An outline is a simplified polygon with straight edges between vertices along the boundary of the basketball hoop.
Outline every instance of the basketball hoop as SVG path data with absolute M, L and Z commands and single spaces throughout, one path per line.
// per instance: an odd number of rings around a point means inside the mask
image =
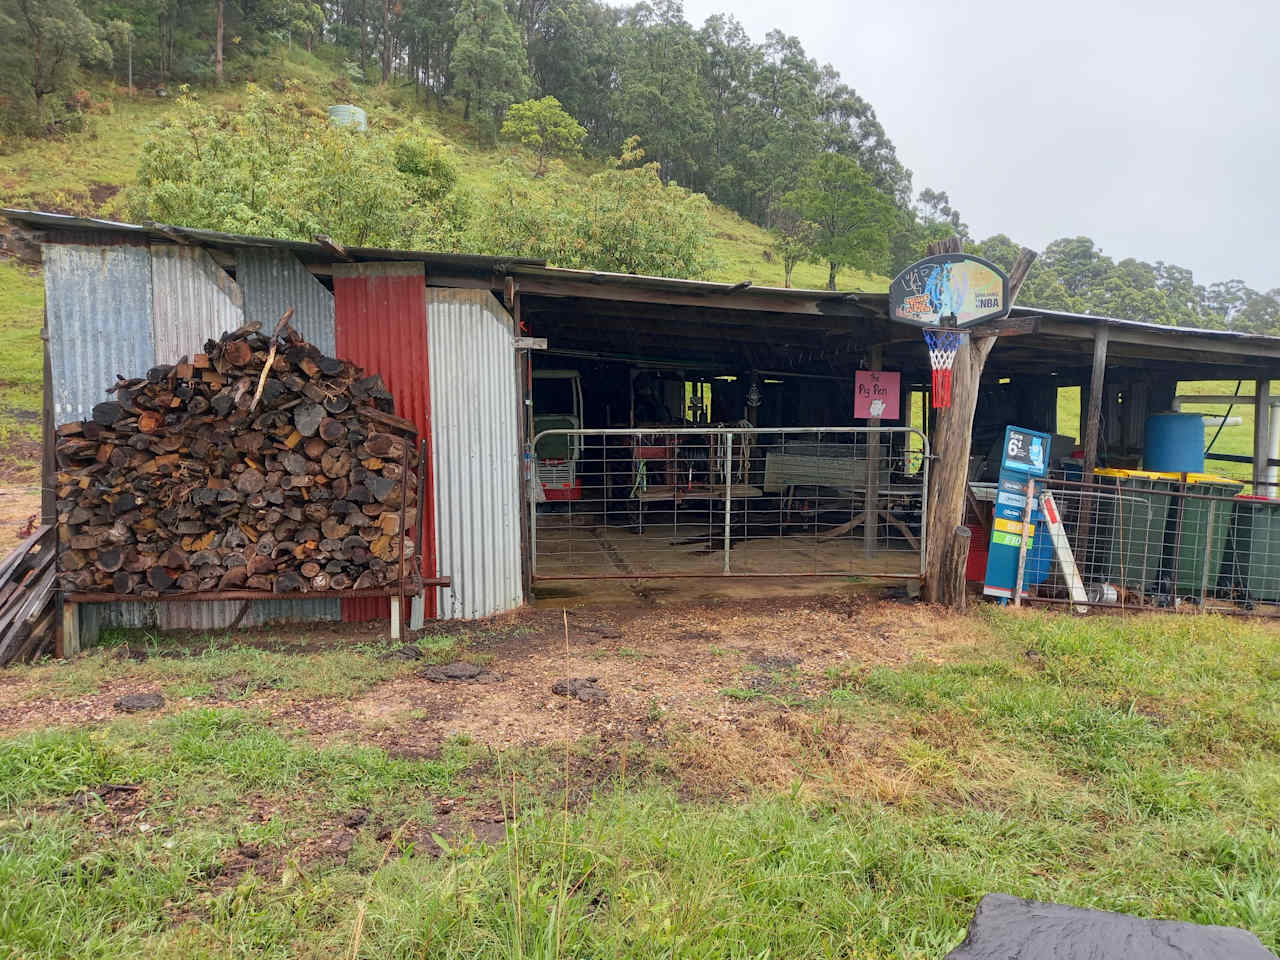
M 932 406 L 935 409 L 951 407 L 952 367 L 960 345 L 966 341 L 967 335 L 954 329 L 924 329 L 924 337 L 928 347 L 932 372 Z

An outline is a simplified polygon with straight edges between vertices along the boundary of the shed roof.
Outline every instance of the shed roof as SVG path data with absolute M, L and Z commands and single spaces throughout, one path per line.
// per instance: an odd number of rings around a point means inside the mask
M 669 308 L 693 308 L 685 312 L 748 311 L 764 326 L 777 327 L 781 318 L 769 318 L 770 313 L 820 317 L 804 329 L 830 328 L 831 332 L 847 337 L 857 332 L 883 340 L 887 331 L 904 326 L 889 318 L 886 293 L 782 288 L 760 285 L 692 280 L 551 267 L 542 259 L 339 246 L 319 237 L 316 243 L 232 234 L 155 223 L 135 224 L 22 209 L 0 209 L 0 215 L 46 239 L 74 242 L 75 235 L 115 237 L 117 242 L 146 241 L 196 244 L 230 252 L 243 248 L 270 248 L 290 251 L 317 273 L 327 272 L 326 265 L 345 262 L 414 261 L 425 263 L 429 284 L 500 289 L 507 277 L 517 280 L 521 293 L 532 298 L 531 307 L 552 311 L 557 303 L 575 302 L 587 311 L 606 314 L 619 303 L 660 305 Z M 1239 368 L 1273 368 L 1280 359 L 1280 337 L 1233 331 L 1170 326 L 1111 317 L 1016 305 L 1013 318 L 1038 318 L 1037 344 L 1045 348 L 1041 361 L 1053 362 L 1054 344 L 1067 349 L 1061 360 L 1078 351 L 1069 341 L 1091 340 L 1097 327 L 1107 326 L 1114 356 L 1168 361 L 1184 365 L 1198 361 Z M 1010 338 L 1009 362 L 1032 357 L 1029 348 Z M 753 323 L 744 316 L 738 323 Z

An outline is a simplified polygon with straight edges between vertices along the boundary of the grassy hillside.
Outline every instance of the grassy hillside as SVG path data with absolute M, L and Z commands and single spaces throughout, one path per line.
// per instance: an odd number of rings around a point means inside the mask
M 61 141 L 30 141 L 10 145 L 8 152 L 0 153 L 0 202 L 91 215 L 122 216 L 124 208 L 120 192 L 134 181 L 137 160 L 151 125 L 164 119 L 172 110 L 172 100 L 148 96 L 128 97 L 121 88 L 100 88 L 93 91 L 94 103 L 85 131 Z M 301 109 L 323 109 L 331 103 L 349 101 L 361 106 L 375 119 L 393 125 L 413 119 L 421 121 L 451 146 L 464 185 L 476 192 L 486 186 L 497 167 L 518 149 L 504 143 L 494 150 L 480 146 L 457 114 L 425 108 L 411 88 L 352 85 L 332 72 L 319 60 L 299 50 L 260 64 L 256 82 Z M 712 214 L 714 267 L 710 279 L 783 286 L 783 264 L 773 255 L 769 233 L 722 207 L 715 207 Z M 850 270 L 841 272 L 837 282 L 842 289 L 885 290 L 888 279 Z M 800 264 L 792 277 L 795 286 L 820 287 L 826 283 L 826 267 L 818 264 Z M 243 85 L 216 91 L 200 91 L 201 99 L 234 110 L 244 99 Z M 571 163 L 572 177 L 582 183 L 601 167 L 597 161 L 585 159 Z

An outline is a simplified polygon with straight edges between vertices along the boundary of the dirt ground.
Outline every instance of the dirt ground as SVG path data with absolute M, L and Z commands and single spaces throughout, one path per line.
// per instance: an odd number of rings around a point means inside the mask
M 40 490 L 38 484 L 20 485 L 0 485 L 0 559 L 29 534 L 32 525 L 38 524 L 40 508 Z
M 280 728 L 300 730 L 321 741 L 348 740 L 379 745 L 398 755 L 431 756 L 450 738 L 461 735 L 496 749 L 577 741 L 592 734 L 604 742 L 661 742 L 673 728 L 708 734 L 729 730 L 762 710 L 776 711 L 821 696 L 859 670 L 923 659 L 939 662 L 944 653 L 976 642 L 975 623 L 920 604 L 860 597 L 821 597 L 654 604 L 633 603 L 573 610 L 529 609 L 479 624 L 443 624 L 428 633 L 455 630 L 465 637 L 456 650 L 479 676 L 454 679 L 437 665 L 412 668 L 349 699 L 259 690 L 236 704 L 262 709 Z M 88 695 L 66 698 L 38 696 L 19 675 L 0 676 L 0 735 L 56 724 L 101 722 L 119 715 L 112 704 L 123 695 L 157 688 L 157 676 L 139 666 L 139 676 L 117 675 Z M 327 625 L 302 633 L 271 632 L 273 647 L 311 652 L 370 639 L 379 626 Z M 216 685 L 214 697 L 170 698 L 166 710 L 181 710 L 219 700 L 227 690 Z M 583 697 L 552 692 L 559 680 L 582 680 Z M 261 631 L 245 631 L 239 642 L 254 643 Z

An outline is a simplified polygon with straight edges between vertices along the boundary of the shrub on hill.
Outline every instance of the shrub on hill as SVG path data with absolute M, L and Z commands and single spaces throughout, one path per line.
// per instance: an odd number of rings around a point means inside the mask
M 342 244 L 456 250 L 467 219 L 467 203 L 457 190 L 457 172 L 445 148 L 412 126 L 396 132 L 360 131 L 334 125 L 322 116 L 295 110 L 251 86 L 244 109 L 235 113 L 207 108 L 194 95 L 184 92 L 174 116 L 162 125 L 143 149 L 137 185 L 130 190 L 129 206 L 132 217 L 216 230 L 308 240 L 323 232 Z

